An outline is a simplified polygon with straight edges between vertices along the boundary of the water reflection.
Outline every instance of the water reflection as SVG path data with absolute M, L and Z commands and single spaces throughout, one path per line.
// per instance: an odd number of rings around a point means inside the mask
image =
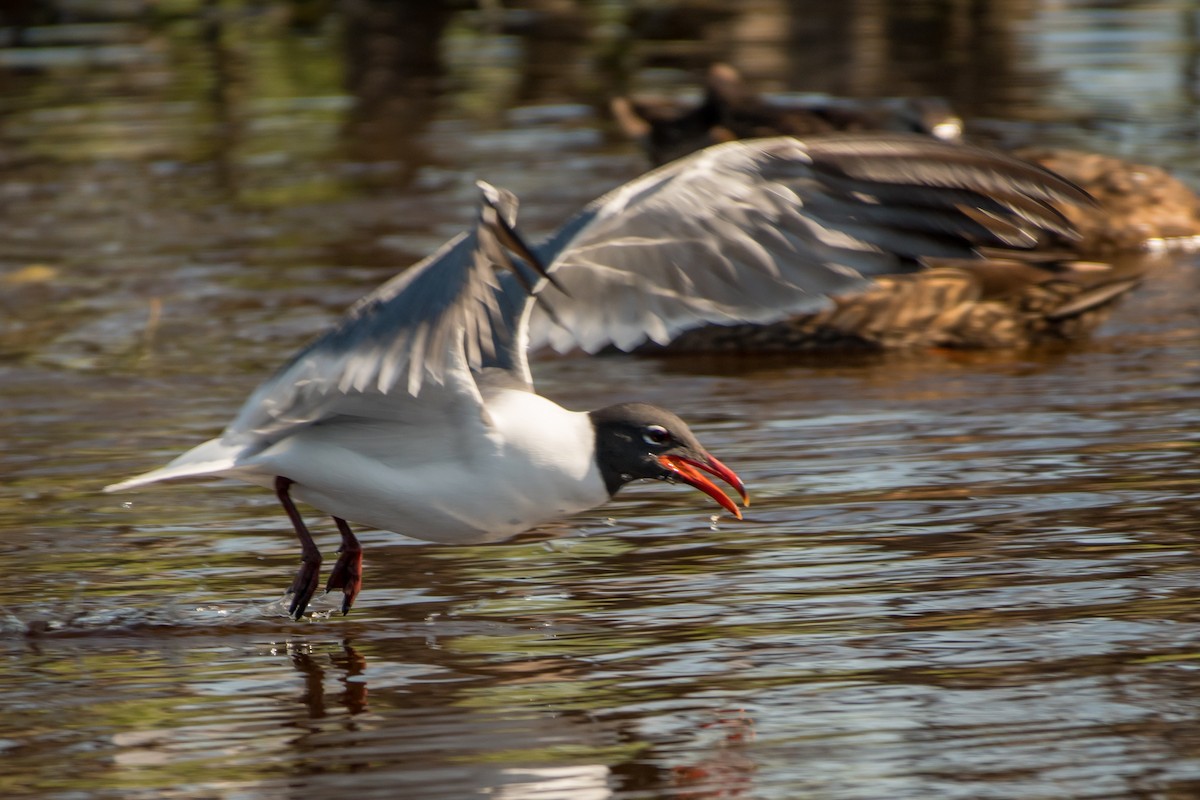
M 430 163 L 430 157 L 422 143 L 426 124 L 436 116 L 439 98 L 445 93 L 447 77 L 441 54 L 446 28 L 452 17 L 450 6 L 439 3 L 399 3 L 370 0 L 345 5 L 341 8 L 345 62 L 345 88 L 354 101 L 346 117 L 343 133 L 349 158 L 355 161 L 390 162 L 399 165 L 391 179 L 401 186 L 409 182 L 419 168 Z
M 367 663 L 365 657 L 347 642 L 343 642 L 342 654 L 322 654 L 316 657 L 306 648 L 290 652 L 296 670 L 305 677 L 306 690 L 300 701 L 307 707 L 310 718 L 319 719 L 327 716 L 327 702 L 332 703 L 352 716 L 367 711 L 367 683 L 364 676 Z M 327 670 L 334 670 L 341 690 L 327 700 L 325 687 Z

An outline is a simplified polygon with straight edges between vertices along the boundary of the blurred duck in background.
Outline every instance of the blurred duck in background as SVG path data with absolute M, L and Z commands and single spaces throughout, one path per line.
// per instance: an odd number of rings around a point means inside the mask
M 1151 252 L 1174 240 L 1190 246 L 1200 232 L 1200 202 L 1191 190 L 1163 170 L 1101 155 L 1063 149 L 1026 148 L 1013 155 L 1046 167 L 1084 189 L 1097 202 L 1058 204 L 1058 209 L 1071 223 L 1072 235 L 1046 234 L 1027 252 L 982 251 L 983 258 L 970 260 L 927 258 L 923 272 L 880 276 L 859 291 L 833 295 L 827 307 L 764 325 L 731 325 L 687 332 L 662 349 L 681 351 L 787 351 L 847 347 L 882 349 L 921 346 L 968 347 L 1011 347 L 1081 338 L 1094 330 L 1158 260 Z M 787 102 L 767 99 L 748 88 L 735 69 L 721 63 L 710 68 L 702 102 L 691 107 L 668 101 L 651 102 L 617 97 L 611 106 L 622 131 L 639 143 L 655 166 L 713 143 L 764 136 L 791 135 L 813 141 L 863 131 L 909 131 L 951 142 L 962 141 L 963 124 L 944 101 L 932 98 L 894 98 L 870 100 L 816 98 Z
M 726 64 L 715 64 L 708 70 L 702 100 L 691 108 L 675 100 L 617 97 L 611 101 L 612 111 L 623 131 L 640 144 L 653 165 L 658 166 L 712 144 L 739 139 L 782 135 L 805 136 L 842 132 L 913 132 L 955 142 L 962 139 L 962 122 L 944 99 L 933 97 L 908 97 L 861 99 L 815 96 L 779 102 L 764 97 L 747 86 L 738 71 Z

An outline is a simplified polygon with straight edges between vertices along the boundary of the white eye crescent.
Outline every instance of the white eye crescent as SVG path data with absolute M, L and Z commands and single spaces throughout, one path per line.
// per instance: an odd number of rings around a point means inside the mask
M 650 425 L 643 429 L 643 439 L 647 444 L 656 445 L 662 445 L 671 441 L 672 435 L 667 429 L 660 425 Z

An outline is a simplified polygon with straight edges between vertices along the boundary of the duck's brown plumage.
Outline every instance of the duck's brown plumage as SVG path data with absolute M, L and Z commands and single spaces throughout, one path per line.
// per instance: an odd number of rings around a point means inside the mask
M 870 350 L 919 347 L 997 348 L 1076 339 L 1086 335 L 1110 315 L 1118 299 L 1137 285 L 1144 270 L 1144 258 L 1136 258 L 1126 265 L 1091 263 L 1045 266 L 998 259 L 978 261 L 943 261 L 923 272 L 879 277 L 864 292 L 834 297 L 830 308 L 766 325 L 709 326 L 685 332 L 665 347 L 655 347 L 642 352 L 779 352 L 842 348 Z
M 1017 157 L 1039 164 L 1067 178 L 1097 199 L 1098 206 L 1090 209 L 1061 209 L 1079 231 L 1080 238 L 1074 247 L 1075 252 L 1094 258 L 1137 250 L 1152 240 L 1163 240 L 1170 248 L 1172 241 L 1190 247 L 1187 239 L 1200 235 L 1200 197 L 1183 183 L 1159 167 L 1132 162 L 1106 155 L 1062 148 L 1026 147 L 1012 151 Z

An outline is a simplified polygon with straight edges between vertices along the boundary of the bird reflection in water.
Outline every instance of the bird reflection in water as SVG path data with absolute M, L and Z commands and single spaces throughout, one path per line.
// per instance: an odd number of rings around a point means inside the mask
M 341 651 L 314 651 L 313 646 L 306 644 L 298 647 L 286 646 L 294 668 L 304 676 L 305 689 L 300 699 L 307 709 L 309 719 L 322 719 L 328 715 L 328 701 L 331 700 L 353 716 L 367 710 L 368 685 L 364 677 L 367 659 L 347 641 L 341 643 Z M 336 670 L 337 680 L 343 687 L 339 695 L 326 699 L 326 680 L 331 670 Z

